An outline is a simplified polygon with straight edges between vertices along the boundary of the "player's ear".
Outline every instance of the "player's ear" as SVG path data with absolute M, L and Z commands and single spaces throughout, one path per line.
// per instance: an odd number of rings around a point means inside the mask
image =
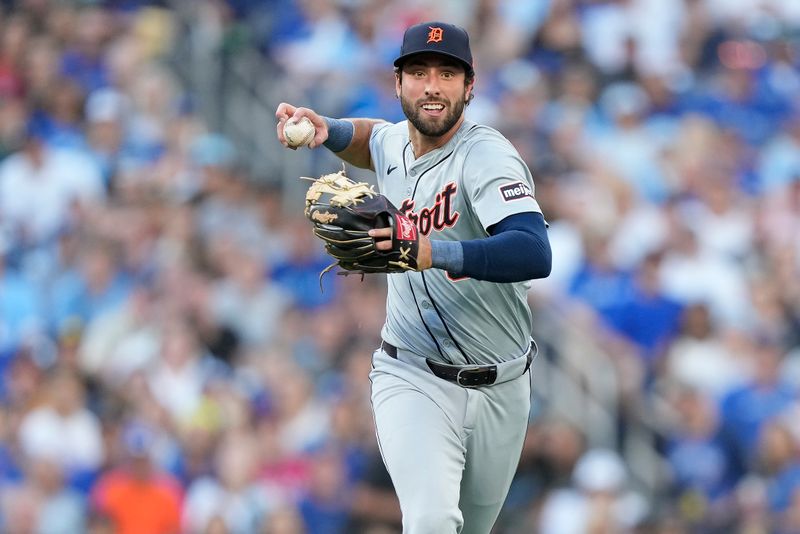
M 399 70 L 395 70 L 395 94 L 396 98 L 400 99 L 401 89 L 401 80 L 402 74 Z

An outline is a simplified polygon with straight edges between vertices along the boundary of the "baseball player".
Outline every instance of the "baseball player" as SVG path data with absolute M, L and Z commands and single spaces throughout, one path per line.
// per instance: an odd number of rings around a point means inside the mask
M 531 394 L 530 366 L 536 350 L 531 337 L 531 314 L 525 297 L 531 280 L 550 275 L 551 255 L 544 217 L 535 197 L 531 173 L 513 146 L 497 130 L 465 120 L 464 111 L 472 96 L 475 81 L 468 35 L 462 28 L 441 22 L 427 22 L 410 27 L 405 31 L 400 56 L 395 60 L 396 92 L 407 120 L 396 124 L 370 119 L 331 119 L 306 108 L 281 103 L 276 110 L 278 139 L 288 146 L 282 132 L 286 120 L 308 117 L 317 130 L 309 147 L 325 146 L 349 164 L 375 171 L 380 191 L 417 227 L 418 247 L 415 270 L 388 275 L 387 316 L 380 347 L 373 355 L 371 394 L 378 442 L 401 505 L 404 533 L 489 533 L 500 511 L 518 463 L 528 422 Z M 378 251 L 392 247 L 392 228 L 368 230 Z

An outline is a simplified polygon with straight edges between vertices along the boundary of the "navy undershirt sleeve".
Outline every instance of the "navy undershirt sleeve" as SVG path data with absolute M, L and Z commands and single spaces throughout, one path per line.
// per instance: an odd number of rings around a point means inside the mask
M 510 215 L 489 228 L 490 237 L 460 242 L 463 249 L 463 263 L 461 272 L 450 272 L 455 276 L 466 276 L 480 280 L 504 283 L 515 282 L 548 277 L 551 271 L 552 255 L 543 214 L 534 212 L 527 212 Z
M 354 136 L 354 124 L 348 120 L 340 119 L 336 119 L 328 117 L 322 117 L 328 125 L 328 139 L 322 144 L 333 152 L 341 152 L 349 146 Z

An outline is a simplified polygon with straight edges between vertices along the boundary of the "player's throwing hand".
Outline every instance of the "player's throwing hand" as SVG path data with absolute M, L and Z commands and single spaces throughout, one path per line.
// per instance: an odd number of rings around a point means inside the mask
M 296 107 L 287 103 L 281 103 L 277 108 L 275 115 L 277 120 L 277 137 L 283 146 L 294 149 L 297 148 L 290 145 L 284 134 L 284 128 L 288 120 L 299 121 L 304 117 L 309 118 L 315 129 L 315 134 L 313 138 L 307 145 L 310 148 L 314 148 L 323 144 L 328 138 L 328 127 L 326 121 L 319 115 L 309 108 L 301 107 Z

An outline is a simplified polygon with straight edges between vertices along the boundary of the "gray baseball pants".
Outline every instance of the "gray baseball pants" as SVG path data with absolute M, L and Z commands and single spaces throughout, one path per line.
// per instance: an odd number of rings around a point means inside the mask
M 370 374 L 372 404 L 378 440 L 384 462 L 391 477 L 401 505 L 404 534 L 488 534 L 499 514 L 518 464 L 527 427 L 531 400 L 531 373 L 527 372 L 507 382 L 475 388 L 466 388 L 436 376 L 430 370 L 422 357 L 399 349 L 396 360 L 379 348 L 373 355 L 373 368 Z

